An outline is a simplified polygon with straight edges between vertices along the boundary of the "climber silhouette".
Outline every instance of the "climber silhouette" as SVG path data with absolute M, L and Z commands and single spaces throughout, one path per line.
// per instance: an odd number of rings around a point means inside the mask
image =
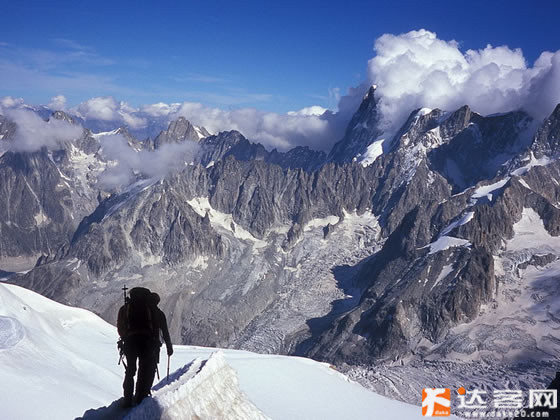
M 123 406 L 128 407 L 138 404 L 149 394 L 153 383 L 158 361 L 161 343 L 160 336 L 162 336 L 166 344 L 168 356 L 174 352 L 169 335 L 165 314 L 157 307 L 159 296 L 152 293 L 148 288 L 136 287 L 130 290 L 130 299 L 119 309 L 117 324 L 117 329 L 122 341 L 122 350 L 126 358 L 125 371 L 125 376 L 123 384 L 123 391 L 124 397 Z M 137 371 L 136 391 L 134 394 L 134 377 Z

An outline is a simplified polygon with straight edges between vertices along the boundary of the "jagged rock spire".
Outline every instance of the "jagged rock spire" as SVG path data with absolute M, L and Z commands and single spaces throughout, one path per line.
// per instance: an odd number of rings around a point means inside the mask
M 373 84 L 365 95 L 360 106 L 351 120 L 347 128 L 343 139 L 335 144 L 329 154 L 328 160 L 337 163 L 351 162 L 356 157 L 364 154 L 368 146 L 383 133 L 378 127 L 380 116 L 377 106 L 378 100 L 375 94 L 376 88 Z

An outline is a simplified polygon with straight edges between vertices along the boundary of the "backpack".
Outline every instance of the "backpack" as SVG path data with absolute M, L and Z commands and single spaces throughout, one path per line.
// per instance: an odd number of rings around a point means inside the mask
M 136 287 L 130 290 L 130 300 L 126 305 L 126 320 L 127 336 L 136 334 L 155 335 L 157 328 L 157 320 L 153 310 L 153 306 L 151 300 L 151 293 L 149 289 L 141 287 Z

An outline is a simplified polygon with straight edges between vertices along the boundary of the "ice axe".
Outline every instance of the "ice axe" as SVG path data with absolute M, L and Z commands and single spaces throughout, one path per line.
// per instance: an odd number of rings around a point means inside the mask
M 126 304 L 128 299 L 127 300 L 127 296 L 126 294 L 128 289 L 125 284 L 124 287 L 120 290 L 123 290 L 124 304 Z

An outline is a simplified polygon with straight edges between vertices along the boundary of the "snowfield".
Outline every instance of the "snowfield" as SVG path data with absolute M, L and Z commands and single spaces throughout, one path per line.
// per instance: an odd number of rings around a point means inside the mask
M 164 376 L 167 366 L 163 362 L 158 366 L 163 380 L 153 388 L 153 396 L 127 414 L 130 419 L 248 418 L 253 419 L 365 419 L 378 418 L 399 420 L 421 418 L 421 408 L 378 395 L 353 382 L 330 366 L 309 359 L 274 355 L 261 355 L 249 352 L 185 346 L 177 346 L 172 359 L 169 384 Z M 2 418 L 11 419 L 113 419 L 123 416 L 117 401 L 121 396 L 124 370 L 118 363 L 116 328 L 86 310 L 64 306 L 18 286 L 0 284 L 0 381 L 0 399 Z

